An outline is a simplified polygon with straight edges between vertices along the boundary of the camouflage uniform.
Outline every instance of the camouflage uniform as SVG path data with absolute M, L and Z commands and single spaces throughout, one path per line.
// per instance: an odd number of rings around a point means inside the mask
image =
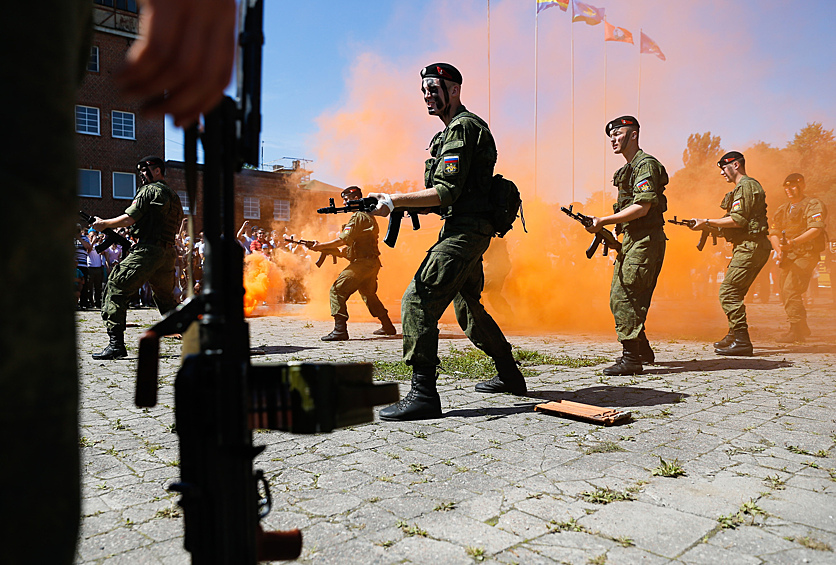
M 409 366 L 435 368 L 440 362 L 438 355 L 438 321 L 446 308 L 453 303 L 457 320 L 467 336 L 476 346 L 494 359 L 511 357 L 511 347 L 494 320 L 486 311 L 480 300 L 484 284 L 482 257 L 489 245 L 495 230 L 489 218 L 492 208 L 487 198 L 497 154 L 495 143 L 486 122 L 461 106 L 447 127 L 434 137 L 430 145 L 431 158 L 425 162 L 425 187 L 436 189 L 440 198 L 442 216 L 445 220 L 437 241 L 430 249 L 402 298 L 402 315 L 404 360 Z
M 0 153 L 0 179 L 10 190 L 0 211 L 0 222 L 9 233 L 38 232 L 38 248 L 46 261 L 33 260 L 31 238 L 9 237 L 2 255 L 3 288 L 0 297 L 0 421 L 3 437 L 3 461 L 0 465 L 0 506 L 4 517 L 0 535 L 3 563 L 34 563 L 71 564 L 75 560 L 80 510 L 78 398 L 74 292 L 72 283 L 76 267 L 72 238 L 76 230 L 78 204 L 74 112 L 77 88 L 89 62 L 92 1 L 48 0 L 44 2 L 6 2 L 1 27 L 5 54 L 16 52 L 16 64 L 5 66 L 6 87 L 0 95 L 4 108 L 3 149 Z M 44 526 L 46 515 L 55 527 Z
M 633 204 L 649 203 L 651 207 L 645 216 L 620 225 L 623 232 L 622 252 L 615 261 L 610 298 L 610 307 L 614 317 L 617 336 L 620 342 L 637 339 L 643 335 L 647 314 L 664 258 L 666 243 L 663 214 L 667 208 L 667 202 L 663 192 L 669 179 L 663 164 L 640 149 L 630 162 L 618 170 L 613 177 L 613 184 L 618 188 L 618 199 L 612 208 L 617 213 Z
M 790 324 L 802 324 L 806 327 L 806 312 L 802 298 L 803 293 L 807 290 L 813 273 L 820 259 L 820 254 L 825 248 L 825 237 L 823 232 L 813 241 L 794 247 L 784 255 L 780 270 L 779 283 L 783 303 Z M 785 232 L 786 238 L 790 240 L 813 228 L 820 228 L 824 230 L 827 213 L 825 206 L 819 199 L 804 197 L 799 203 L 787 203 L 778 208 L 769 231 L 769 235 L 779 237 Z
M 177 303 L 174 297 L 176 250 L 174 243 L 177 230 L 183 217 L 183 210 L 179 196 L 162 180 L 141 187 L 134 200 L 125 213 L 136 221 L 129 229 L 138 241 L 131 249 L 129 254 L 115 266 L 108 278 L 102 306 L 102 317 L 109 332 L 124 333 L 129 298 L 146 282 L 150 284 L 159 313 L 164 314 L 175 307 Z
M 730 333 L 748 329 L 744 300 L 746 293 L 769 258 L 771 251 L 771 246 L 767 238 L 767 224 L 765 192 L 757 181 L 745 175 L 739 181 L 733 190 L 725 195 L 720 207 L 726 211 L 725 217 L 731 217 L 740 228 L 725 228 L 721 230 L 722 236 L 734 245 L 732 257 L 719 290 L 720 304 L 728 318 Z
M 370 214 L 363 212 L 355 212 L 341 231 L 339 238 L 347 245 L 345 253 L 350 263 L 340 274 L 330 289 L 331 316 L 348 319 L 347 301 L 354 292 L 359 292 L 371 315 L 377 318 L 388 318 L 388 312 L 377 296 L 377 279 L 381 264 L 379 258 L 380 253 L 378 248 L 379 228 L 376 221 Z

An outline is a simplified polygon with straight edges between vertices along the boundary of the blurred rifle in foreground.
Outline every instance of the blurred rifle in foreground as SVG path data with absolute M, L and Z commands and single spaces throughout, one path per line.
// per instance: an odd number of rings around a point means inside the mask
M 328 249 L 320 252 L 319 258 L 316 262 L 316 267 L 321 268 L 327 256 L 332 256 L 333 264 L 337 264 L 337 257 L 344 257 L 340 250 Z M 308 248 L 312 247 L 317 242 L 310 240 L 298 239 L 284 237 L 284 241 L 293 244 L 300 244 Z
M 603 243 L 603 251 L 602 255 L 607 256 L 611 248 L 620 254 L 622 247 L 621 242 L 617 240 L 616 236 L 610 231 L 603 227 L 600 231 L 594 234 L 594 238 L 586 252 L 587 258 L 591 258 L 597 250 L 599 245 Z M 579 213 L 572 212 L 573 204 L 567 208 L 562 206 L 560 210 L 586 227 L 592 226 L 593 221 L 592 217 Z
M 704 226 L 700 229 L 701 235 L 697 248 L 700 251 L 702 251 L 709 236 L 712 236 L 713 245 L 717 246 L 717 239 L 721 234 L 720 229 L 715 227 Z M 669 219 L 667 223 L 678 225 L 686 226 L 692 229 L 697 223 L 693 220 L 686 220 L 678 221 L 675 215 L 673 219 Z
M 184 514 L 184 544 L 195 564 L 253 565 L 259 561 L 296 559 L 302 550 L 301 532 L 263 532 L 259 521 L 269 513 L 272 503 L 269 484 L 261 471 L 253 471 L 253 460 L 265 447 L 253 445 L 253 428 L 305 433 L 327 432 L 337 427 L 373 421 L 372 406 L 398 400 L 397 384 L 373 385 L 371 364 L 295 363 L 253 366 L 250 361 L 249 329 L 244 319 L 243 250 L 236 240 L 234 174 L 244 163 L 257 164 L 260 127 L 261 60 L 263 0 L 244 0 L 240 3 L 242 31 L 239 35 L 238 101 L 226 96 L 215 110 L 205 116 L 205 133 L 200 135 L 205 152 L 203 187 L 204 271 L 202 293 L 179 306 L 141 336 L 137 372 L 136 404 L 140 407 L 155 407 L 157 400 L 159 337 L 184 331 L 196 322 L 199 326 L 199 349 L 190 355 L 186 338 L 183 342 L 184 361 L 175 379 L 175 425 L 180 445 L 180 481 L 168 487 L 181 493 L 180 503 Z M 197 127 L 186 130 L 185 153 L 187 188 L 192 203 L 196 184 Z
M 100 243 L 95 246 L 96 252 L 100 254 L 114 243 L 118 244 L 122 249 L 122 256 L 124 257 L 128 252 L 132 246 L 132 242 L 109 227 L 101 231 L 105 236 L 105 239 Z M 92 225 L 94 222 L 94 217 L 89 215 L 82 211 L 79 211 L 79 216 L 86 221 L 88 225 Z
M 416 231 L 420 229 L 419 211 L 423 209 L 411 208 L 395 208 L 389 215 L 389 221 L 386 235 L 384 238 L 384 243 L 391 248 L 395 247 L 399 235 L 400 225 L 405 215 L 408 213 L 412 221 L 413 230 Z M 378 201 L 370 196 L 359 200 L 349 201 L 345 207 L 336 207 L 333 198 L 329 199 L 329 206 L 317 210 L 318 213 L 323 214 L 357 212 L 371 212 L 376 208 Z

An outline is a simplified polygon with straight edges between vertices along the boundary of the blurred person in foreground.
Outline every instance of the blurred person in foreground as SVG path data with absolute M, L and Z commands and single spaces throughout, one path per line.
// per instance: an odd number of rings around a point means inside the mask
M 7 65 L 5 79 L 10 86 L 0 94 L 5 109 L 0 174 L 4 186 L 15 187 L 15 193 L 0 210 L 0 223 L 17 234 L 37 219 L 44 254 L 51 259 L 45 262 L 31 261 L 31 241 L 12 239 L 2 258 L 5 286 L 0 307 L 5 322 L 0 327 L 0 427 L 3 431 L 4 455 L 0 471 L 0 500 L 5 518 L 0 534 L 3 564 L 73 564 L 80 514 L 78 399 L 74 298 L 70 281 L 73 272 L 73 248 L 67 245 L 76 226 L 77 201 L 74 112 L 77 89 L 89 61 L 92 8 L 91 0 L 48 0 L 5 3 L 0 35 L 4 53 L 17 53 L 17 64 Z M 172 114 L 177 125 L 188 125 L 219 102 L 231 75 L 235 41 L 235 2 L 231 0 L 141 0 L 140 37 L 133 45 L 118 80 L 126 94 L 146 100 L 149 112 Z M 50 125 L 33 129 L 35 123 Z
M 371 315 L 380 320 L 382 326 L 373 332 L 374 335 L 396 335 L 397 332 L 388 315 L 388 311 L 377 296 L 378 282 L 378 275 L 381 268 L 379 245 L 379 227 L 375 218 L 367 212 L 355 211 L 335 239 L 325 242 L 317 242 L 311 247 L 311 251 L 341 250 L 341 254 L 349 260 L 349 265 L 340 273 L 330 289 L 330 301 L 331 315 L 334 319 L 334 329 L 320 340 L 327 341 L 342 341 L 350 339 L 347 328 L 348 314 L 347 301 L 354 292 L 359 292 Z M 349 186 L 340 193 L 346 206 L 349 202 L 362 199 L 362 190 L 356 186 Z
M 807 324 L 807 315 L 802 296 L 808 287 L 821 255 L 827 246 L 825 227 L 827 211 L 823 201 L 805 195 L 806 184 L 803 175 L 794 172 L 785 179 L 783 187 L 789 201 L 779 207 L 774 216 L 769 231 L 769 239 L 778 259 L 780 273 L 779 282 L 781 297 L 790 327 L 788 333 L 778 338 L 781 343 L 802 342 L 812 334 Z
M 437 241 L 428 252 L 402 298 L 402 325 L 404 360 L 412 369 L 411 390 L 402 400 L 381 410 L 379 414 L 382 420 L 416 420 L 442 417 L 441 402 L 436 386 L 438 364 L 438 321 L 446 308 L 453 303 L 457 321 L 469 339 L 495 361 L 498 374 L 489 380 L 476 385 L 476 392 L 527 394 L 526 382 L 513 357 L 511 347 L 499 327 L 480 302 L 484 281 L 482 258 L 496 230 L 490 219 L 493 208 L 489 195 L 497 153 L 496 145 L 486 122 L 466 109 L 461 100 L 462 76 L 456 68 L 446 63 L 435 63 L 421 70 L 423 96 L 429 115 L 439 117 L 446 127 L 430 143 L 430 158 L 425 161 L 425 190 L 403 194 L 370 193 L 379 203 L 373 214 L 387 216 L 395 207 L 416 208 L 439 207 L 445 221 Z
M 147 282 L 154 303 L 163 315 L 177 306 L 177 301 L 174 295 L 177 249 L 175 245 L 176 235 L 184 215 L 181 201 L 177 193 L 169 187 L 165 180 L 165 164 L 159 156 L 149 156 L 140 160 L 137 165 L 141 186 L 131 204 L 122 215 L 108 219 L 93 218 L 92 229 L 101 230 L 128 227 L 137 240 L 127 255 L 113 270 L 107 280 L 101 312 L 110 342 L 101 352 L 92 354 L 94 360 L 112 360 L 127 356 L 124 338 L 128 305 L 132 295 L 139 290 L 144 306 L 150 306 L 151 302 L 145 293 Z
M 733 245 L 732 256 L 719 290 L 720 304 L 728 319 L 728 334 L 714 345 L 716 354 L 730 356 L 752 356 L 753 346 L 750 339 L 744 299 L 749 289 L 768 260 L 771 252 L 771 247 L 768 238 L 766 195 L 760 183 L 746 174 L 745 159 L 741 152 L 732 151 L 725 154 L 717 163 L 721 174 L 728 183 L 734 184 L 734 189 L 726 194 L 720 206 L 726 213 L 721 219 L 695 219 L 691 229 L 696 231 L 706 227 L 720 228 L 722 236 Z
M 593 216 L 593 224 L 585 229 L 594 234 L 605 226 L 615 224 L 624 235 L 621 252 L 615 260 L 610 295 L 610 307 L 614 318 L 617 337 L 622 346 L 623 352 L 613 365 L 602 370 L 605 375 L 626 375 L 641 374 L 644 365 L 655 362 L 655 354 L 646 336 L 645 324 L 652 297 L 663 263 L 666 247 L 663 213 L 668 209 L 664 191 L 669 179 L 665 167 L 654 157 L 639 148 L 639 122 L 634 116 L 623 116 L 610 121 L 605 127 L 605 133 L 610 139 L 614 154 L 621 154 L 627 163 L 614 173 L 613 184 L 618 190 L 617 201 L 613 206 L 614 214 L 599 218 Z

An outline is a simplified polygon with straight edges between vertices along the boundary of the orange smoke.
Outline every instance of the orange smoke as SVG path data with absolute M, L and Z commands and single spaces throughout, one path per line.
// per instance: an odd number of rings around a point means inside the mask
M 285 288 L 285 276 L 281 268 L 266 255 L 261 253 L 253 253 L 245 257 L 244 266 L 244 286 L 245 290 L 244 303 L 244 312 L 247 317 L 251 316 L 258 306 L 266 303 L 272 306 L 277 304 L 284 298 Z

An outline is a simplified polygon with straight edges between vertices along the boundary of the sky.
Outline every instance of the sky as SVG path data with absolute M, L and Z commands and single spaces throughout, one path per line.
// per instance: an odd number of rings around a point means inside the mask
M 290 165 L 292 159 L 304 159 L 314 179 L 338 186 L 374 186 L 386 181 L 421 181 L 429 138 L 444 126 L 437 118 L 428 116 L 420 94 L 420 68 L 438 60 L 454 64 L 463 73 L 462 102 L 489 122 L 499 150 L 497 171 L 516 181 L 525 197 L 563 203 L 581 199 L 610 185 L 612 174 L 624 160 L 610 153 L 604 123 L 623 114 L 636 115 L 641 123 L 641 147 L 664 163 L 671 175 L 682 166 L 682 155 L 689 134 L 709 131 L 720 136 L 724 150 L 743 150 L 760 140 L 781 148 L 808 122 L 821 122 L 828 129 L 836 128 L 836 34 L 836 1 L 787 2 L 783 0 L 599 0 L 588 3 L 604 8 L 609 22 L 632 32 L 636 45 L 603 41 L 604 26 L 570 22 L 570 15 L 552 7 L 535 16 L 535 0 L 395 0 L 275 2 L 265 1 L 262 152 L 264 166 Z M 182 132 L 167 123 L 166 158 L 182 160 Z M 665 54 L 666 62 L 638 50 L 640 29 L 654 40 Z

